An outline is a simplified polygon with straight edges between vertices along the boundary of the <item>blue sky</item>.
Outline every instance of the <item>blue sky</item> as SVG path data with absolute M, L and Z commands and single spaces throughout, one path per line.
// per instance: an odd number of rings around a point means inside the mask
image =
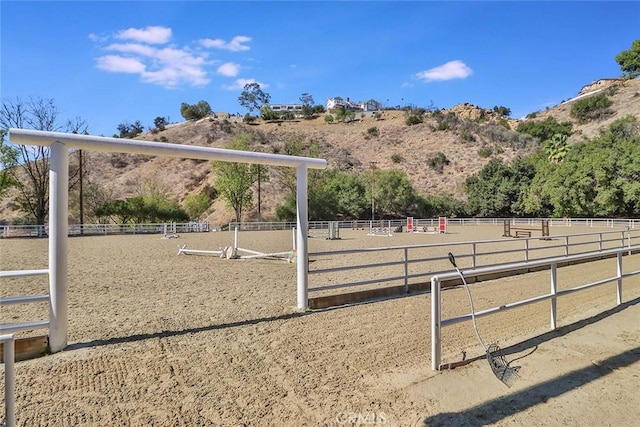
M 215 111 L 246 112 L 237 101 L 245 83 L 258 82 L 274 103 L 298 103 L 301 93 L 310 93 L 317 104 L 325 104 L 327 98 L 338 96 L 356 101 L 371 98 L 390 106 L 411 104 L 447 108 L 466 101 L 489 109 L 496 105 L 508 106 L 517 118 L 575 96 L 582 86 L 602 77 L 617 77 L 622 73 L 614 58 L 640 36 L 640 2 L 509 2 L 309 1 L 169 1 L 151 2 L 47 1 L 1 1 L 0 6 L 1 21 L 0 86 L 2 99 L 37 97 L 53 99 L 63 118 L 81 117 L 88 121 L 90 134 L 112 136 L 119 123 L 139 121 L 150 127 L 155 117 L 162 116 L 181 122 L 180 104 L 207 100 Z

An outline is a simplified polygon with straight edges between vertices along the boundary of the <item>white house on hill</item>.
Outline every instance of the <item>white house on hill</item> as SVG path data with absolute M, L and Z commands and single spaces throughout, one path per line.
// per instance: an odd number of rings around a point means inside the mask
M 382 109 L 382 104 L 372 99 L 366 101 L 352 102 L 347 98 L 346 100 L 340 97 L 335 97 L 333 98 L 328 98 L 326 103 L 326 107 L 327 111 L 331 111 L 335 109 L 340 106 L 346 109 L 354 111 L 377 111 Z

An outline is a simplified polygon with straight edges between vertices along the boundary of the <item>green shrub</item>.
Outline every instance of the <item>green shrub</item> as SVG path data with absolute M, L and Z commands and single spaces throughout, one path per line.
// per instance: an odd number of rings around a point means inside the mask
M 487 146 L 482 146 L 478 151 L 479 156 L 483 158 L 485 158 L 489 157 L 493 154 L 493 150 L 491 147 Z
M 405 123 L 409 126 L 410 126 L 423 123 L 423 120 L 421 116 L 415 115 L 411 114 L 413 115 L 410 115 L 406 118 Z
M 608 108 L 614 103 L 604 94 L 600 94 L 575 101 L 570 112 L 570 116 L 578 120 L 579 122 L 584 123 L 592 120 L 601 119 L 612 113 Z
M 527 113 L 526 119 L 533 119 L 537 117 L 538 113 L 539 112 L 533 112 L 528 114 Z
M 371 127 L 367 129 L 367 135 L 376 137 L 379 136 L 379 131 L 377 127 Z
M 537 138 L 541 141 L 545 141 L 551 138 L 555 134 L 571 135 L 572 123 L 570 122 L 566 122 L 558 123 L 554 117 L 548 117 L 541 121 L 527 121 L 520 123 L 516 130 L 519 133 L 525 133 Z
M 332 123 L 334 121 L 334 117 L 332 115 L 328 114 L 324 116 L 324 122 L 327 123 Z
M 450 164 L 450 162 L 447 158 L 445 154 L 441 152 L 438 152 L 435 157 L 431 158 L 428 162 L 429 166 L 438 172 L 441 173 L 443 172 L 444 166 Z
M 470 142 L 475 142 L 476 140 L 476 138 L 474 134 L 470 131 L 466 129 L 461 132 L 460 136 L 463 141 Z

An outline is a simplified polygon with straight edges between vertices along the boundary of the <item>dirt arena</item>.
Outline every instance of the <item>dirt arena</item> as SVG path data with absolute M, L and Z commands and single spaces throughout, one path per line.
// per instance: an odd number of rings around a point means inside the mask
M 213 257 L 177 256 L 178 244 L 197 249 L 215 249 L 233 244 L 233 233 L 182 234 L 178 239 L 162 239 L 157 235 L 88 237 L 69 239 L 69 347 L 63 352 L 16 364 L 16 418 L 19 426 L 224 426 L 381 425 L 402 426 L 439 425 L 635 425 L 640 414 L 640 395 L 636 391 L 640 378 L 640 276 L 624 281 L 623 305 L 615 309 L 615 284 L 608 284 L 558 299 L 558 332 L 549 332 L 549 302 L 543 302 L 478 319 L 478 329 L 486 342 L 497 342 L 520 367 L 520 377 L 510 389 L 495 378 L 484 358 L 450 371 L 432 372 L 430 356 L 430 293 L 419 293 L 375 302 L 303 313 L 296 313 L 296 266 L 277 260 L 229 260 Z M 501 238 L 501 226 L 450 227 L 448 235 L 406 234 L 383 237 L 366 236 L 366 231 L 341 230 L 341 240 L 309 239 L 309 251 Z M 549 291 L 549 271 L 471 285 L 477 311 Z M 47 240 L 32 239 L 0 239 L 0 270 L 47 268 Z M 443 329 L 443 363 L 483 355 L 469 321 Z M 615 273 L 614 259 L 558 269 L 559 288 L 567 288 Z M 291 231 L 241 232 L 240 247 L 272 252 L 291 250 Z M 43 294 L 49 291 L 46 277 L 7 279 L 0 283 L 2 296 Z M 2 323 L 47 319 L 47 304 L 2 307 Z M 464 288 L 443 291 L 443 317 L 470 312 Z M 624 271 L 640 270 L 640 254 L 623 258 Z M 347 261 L 326 256 L 311 263 L 313 268 Z M 551 236 L 595 229 L 551 228 Z

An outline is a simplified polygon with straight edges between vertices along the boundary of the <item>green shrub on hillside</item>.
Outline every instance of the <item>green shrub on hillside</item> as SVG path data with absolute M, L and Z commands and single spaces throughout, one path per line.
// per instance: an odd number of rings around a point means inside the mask
M 542 142 L 546 141 L 556 134 L 571 135 L 572 126 L 571 122 L 558 123 L 554 117 L 548 117 L 541 121 L 526 121 L 521 123 L 516 130 L 519 133 L 527 134 L 537 138 Z
M 416 115 L 412 114 L 413 115 L 410 115 L 406 118 L 405 123 L 408 125 L 406 126 L 410 126 L 423 123 L 423 120 L 421 116 Z
M 479 156 L 483 158 L 485 158 L 489 157 L 493 154 L 493 150 L 491 147 L 487 146 L 482 146 L 478 151 Z
M 450 163 L 445 154 L 441 152 L 438 152 L 435 157 L 431 158 L 428 162 L 429 166 L 433 169 L 440 173 L 442 173 L 445 165 L 451 164 Z
M 582 123 L 603 118 L 613 113 L 608 108 L 614 103 L 605 94 L 600 94 L 575 101 L 570 112 L 570 116 L 576 119 L 581 123 Z

